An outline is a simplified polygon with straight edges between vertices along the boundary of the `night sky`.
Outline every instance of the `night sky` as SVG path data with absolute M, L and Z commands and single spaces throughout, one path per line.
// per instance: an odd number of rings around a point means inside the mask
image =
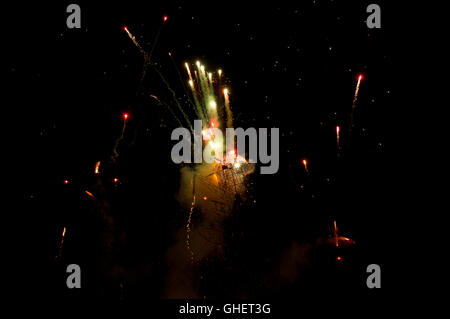
M 176 240 L 175 235 L 186 223 L 188 213 L 175 199 L 180 186 L 180 165 L 171 162 L 170 151 L 175 142 L 170 140 L 170 132 L 178 125 L 169 111 L 148 96 L 154 95 L 170 103 L 171 94 L 153 69 L 149 68 L 142 83 L 143 58 L 123 29 L 125 25 L 145 50 L 150 50 L 160 27 L 161 31 L 151 61 L 165 77 L 181 103 L 187 100 L 178 72 L 187 83 L 184 63 L 199 60 L 212 70 L 222 69 L 231 93 L 231 105 L 236 127 L 280 127 L 280 170 L 274 175 L 252 174 L 250 191 L 252 200 L 242 204 L 223 225 L 225 254 L 221 257 L 213 256 L 196 264 L 194 274 L 198 279 L 194 295 L 186 294 L 185 298 L 243 300 L 250 298 L 294 298 L 313 290 L 327 295 L 329 291 L 346 291 L 363 297 L 376 293 L 366 287 L 366 266 L 373 263 L 381 265 L 383 290 L 392 286 L 390 225 L 393 212 L 389 208 L 395 186 L 395 177 L 390 162 L 392 155 L 392 120 L 389 112 L 394 106 L 396 67 L 394 63 L 394 18 L 386 2 L 378 1 L 382 11 L 382 29 L 368 29 L 366 22 L 368 1 L 307 0 L 285 5 L 279 2 L 268 3 L 163 1 L 137 4 L 126 1 L 94 5 L 80 0 L 82 29 L 67 29 L 66 1 L 56 5 L 11 6 L 8 40 L 13 49 L 8 61 L 8 93 L 12 96 L 10 106 L 20 113 L 20 147 L 27 155 L 20 160 L 25 181 L 21 193 L 23 208 L 38 230 L 36 249 L 31 249 L 43 262 L 39 265 L 47 274 L 40 279 L 46 283 L 45 293 L 59 300 L 91 300 L 114 301 L 155 300 L 169 297 L 166 280 L 171 266 L 166 261 L 166 253 Z M 322 243 L 333 234 L 333 220 L 338 224 L 340 235 L 353 239 L 355 244 L 338 252 Z M 65 286 L 65 267 L 71 263 L 80 264 L 82 271 L 82 289 L 70 290 Z M 110 160 L 113 148 L 122 130 L 124 111 L 130 116 L 116 163 Z M 354 129 L 349 133 L 353 97 L 359 74 L 363 75 L 354 116 Z M 55 261 L 64 226 L 67 230 L 61 257 Z M 93 174 L 96 161 L 103 161 L 101 179 Z M 87 190 L 104 199 L 101 206 L 85 194 Z M 336 146 L 336 125 L 341 128 L 339 153 Z M 302 159 L 307 159 L 309 173 L 305 172 Z M 336 255 L 343 256 L 343 262 L 336 262 Z M 114 229 L 105 231 L 111 221 Z M 163 16 L 169 17 L 162 28 Z

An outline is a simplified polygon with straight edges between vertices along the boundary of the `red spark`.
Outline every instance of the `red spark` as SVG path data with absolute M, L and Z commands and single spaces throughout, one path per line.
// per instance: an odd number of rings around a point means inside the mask
M 123 29 L 124 31 L 128 31 L 128 30 L 126 26 L 124 26 Z
M 65 185 L 69 184 L 69 180 L 65 179 L 67 180 L 64 180 L 64 184 L 67 184 Z
M 165 22 L 168 20 L 168 16 L 164 16 L 163 19 L 164 23 Z
M 127 120 L 129 115 L 127 114 L 129 113 L 124 113 L 123 116 L 124 120 Z
M 359 74 L 358 81 L 361 81 L 363 77 L 364 76 L 360 75 Z

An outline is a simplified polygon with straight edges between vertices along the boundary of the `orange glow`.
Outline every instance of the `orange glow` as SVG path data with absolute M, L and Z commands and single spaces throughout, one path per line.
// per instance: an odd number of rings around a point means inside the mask
M 308 168 L 307 165 L 307 160 L 305 159 L 303 159 L 302 162 L 304 166 L 306 173 L 309 174 Z
M 207 200 L 207 197 L 205 196 L 202 198 L 205 200 Z
M 95 166 L 95 174 L 99 174 L 99 166 L 100 168 L 101 161 L 98 161 Z
M 337 258 L 337 261 L 341 261 L 342 259 L 339 255 Z
M 92 198 L 94 198 L 94 195 L 90 192 L 86 190 L 85 193 Z
M 63 239 L 64 238 L 66 231 L 66 227 L 64 227 L 62 234 Z
M 336 131 L 338 135 L 340 131 L 340 127 L 338 126 L 336 126 Z
M 114 178 L 113 180 L 115 184 L 116 183 L 119 181 L 118 178 Z
M 334 220 L 334 228 L 335 244 L 337 248 L 339 246 L 338 235 L 338 230 L 336 220 Z

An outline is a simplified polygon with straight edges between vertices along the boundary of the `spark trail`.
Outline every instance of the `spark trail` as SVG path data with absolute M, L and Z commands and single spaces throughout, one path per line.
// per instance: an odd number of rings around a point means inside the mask
M 352 105 L 352 110 L 354 110 L 355 109 L 358 96 L 360 85 L 362 79 L 362 75 L 359 75 L 355 91 Z
M 230 107 L 229 98 L 229 92 L 227 88 L 224 88 L 223 92 L 225 100 L 225 107 L 227 119 L 227 127 L 233 127 L 233 121 L 232 112 Z
M 113 149 L 113 154 L 111 158 L 113 158 L 112 159 L 114 163 L 119 155 L 117 151 L 118 146 L 119 144 L 122 140 L 124 136 L 125 131 L 127 122 L 129 116 L 128 113 L 124 113 L 123 116 L 123 125 L 121 134 L 119 138 L 117 139 Z
M 334 220 L 334 230 L 335 246 L 337 247 L 339 246 L 338 237 L 338 230 L 336 220 Z
M 229 89 L 221 85 L 223 73 L 221 69 L 216 72 L 218 73 L 208 72 L 205 66 L 198 60 L 195 63 L 193 73 L 190 66 L 187 62 L 184 64 L 189 78 L 188 82 L 193 100 L 194 108 L 197 117 L 212 127 L 214 122 L 217 129 L 221 124 L 225 127 L 233 127 L 233 117 L 230 105 L 229 96 Z
M 194 209 L 196 200 L 195 193 L 195 174 L 194 174 L 192 182 L 193 182 L 193 198 L 190 209 L 188 219 L 186 226 L 186 246 L 189 253 L 190 261 L 192 265 L 194 262 L 194 255 L 193 251 L 191 247 L 191 240 L 190 236 L 191 232 L 191 226 L 192 216 Z
M 338 126 L 336 126 L 336 136 L 337 148 L 339 151 L 340 147 L 340 127 Z
M 163 82 L 164 83 L 171 94 L 173 100 L 177 106 L 179 110 L 182 114 L 184 119 L 185 119 L 191 130 L 193 132 L 192 124 L 191 123 L 188 117 L 184 111 L 182 107 L 178 101 L 177 98 L 175 91 L 172 89 L 167 81 L 160 71 L 155 67 L 153 69 L 155 70 L 160 77 Z
M 126 31 L 127 34 L 134 44 L 138 49 L 145 59 L 147 60 L 147 54 L 143 48 L 140 45 L 135 38 L 131 33 L 126 26 L 122 28 L 124 29 L 122 30 Z
M 64 244 L 64 240 L 66 232 L 66 227 L 64 227 L 63 230 L 61 237 L 61 240 L 59 245 L 57 257 L 56 255 L 55 259 L 57 260 L 61 258 L 63 246 Z
M 144 59 L 144 63 L 138 92 L 142 91 L 143 86 L 143 82 L 147 73 L 148 66 L 152 65 L 151 64 L 151 58 L 154 50 L 156 46 L 160 35 L 164 25 L 168 19 L 168 17 L 167 16 L 163 16 L 163 22 L 159 28 L 155 37 L 155 39 L 149 53 L 146 52 L 131 33 L 125 25 L 122 29 L 127 33 L 129 37 L 138 49 L 139 51 L 142 55 Z
M 155 39 L 148 55 L 148 60 L 150 61 L 154 50 L 158 41 L 160 35 L 164 25 L 168 19 L 168 17 L 167 16 L 163 16 L 163 22 L 158 30 L 157 35 L 156 33 Z
M 307 160 L 305 159 L 303 159 L 302 162 L 303 165 L 307 174 L 309 174 L 309 172 L 307 164 Z
M 353 123 L 354 121 L 354 110 L 355 110 L 359 92 L 360 86 L 361 81 L 363 77 L 362 75 L 359 75 L 353 99 L 352 104 L 352 108 L 350 122 L 350 134 L 352 130 L 354 125 Z
M 101 161 L 97 161 L 99 162 L 96 162 L 95 169 L 95 171 L 94 171 L 97 176 L 99 174 L 100 164 L 101 166 Z

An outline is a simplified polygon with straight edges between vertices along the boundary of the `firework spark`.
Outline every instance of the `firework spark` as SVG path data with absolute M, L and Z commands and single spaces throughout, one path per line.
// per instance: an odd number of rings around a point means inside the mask
M 127 113 L 123 113 L 122 118 L 123 116 L 123 125 L 121 134 L 119 138 L 117 139 L 113 149 L 113 154 L 111 158 L 115 162 L 117 158 L 119 155 L 117 151 L 118 146 L 121 141 L 123 140 L 128 118 L 129 118 L 129 114 Z
M 303 158 L 302 163 L 305 169 L 306 173 L 310 174 L 309 173 L 309 172 L 307 164 L 307 160 L 305 158 L 304 160 Z
M 95 167 L 95 171 L 94 171 L 96 175 L 99 174 L 99 170 L 101 162 L 102 161 L 98 161 L 97 163 L 96 161 Z
M 334 232 L 335 244 L 337 248 L 339 246 L 338 237 L 338 230 L 336 220 L 334 220 Z
M 363 75 L 359 75 L 354 95 L 352 104 L 352 108 L 350 122 L 350 134 L 352 130 L 354 125 L 353 123 L 354 115 L 354 110 L 355 110 L 359 92 L 361 80 L 363 79 Z
M 362 75 L 359 75 L 355 91 L 352 105 L 352 109 L 353 111 L 356 106 L 356 104 L 358 96 L 360 85 L 362 78 L 363 78 Z
M 64 246 L 64 240 L 66 232 L 66 227 L 64 227 L 62 233 L 57 255 L 55 258 L 56 259 L 60 259 L 62 254 L 63 244 Z
M 194 253 L 192 249 L 191 248 L 191 237 L 190 239 L 191 231 L 191 227 L 192 215 L 194 210 L 196 197 L 195 196 L 195 173 L 192 180 L 193 186 L 193 197 L 191 205 L 189 212 L 188 220 L 186 226 L 186 247 L 189 253 L 190 261 L 192 265 L 194 262 Z
M 340 147 L 340 127 L 338 126 L 336 126 L 336 136 L 337 148 L 339 151 Z
M 125 25 L 123 28 L 123 29 L 127 34 L 134 44 L 138 49 L 140 52 L 146 59 L 147 55 L 145 51 L 140 45 L 135 38 L 131 33 Z
M 93 194 L 90 192 L 86 190 L 85 189 L 85 192 L 89 197 L 94 198 L 95 198 Z
M 187 73 L 189 94 L 192 99 L 192 110 L 197 118 L 202 120 L 202 139 L 206 150 L 211 151 L 214 155 L 215 161 L 209 164 L 205 163 L 196 165 L 192 168 L 184 167 L 181 171 L 181 177 L 185 186 L 180 187 L 180 199 L 189 211 L 188 221 L 185 227 L 186 235 L 185 245 L 188 251 L 190 262 L 193 263 L 195 250 L 195 260 L 201 260 L 213 251 L 219 252 L 223 242 L 223 233 L 222 224 L 234 209 L 238 209 L 239 205 L 235 205 L 237 200 L 242 201 L 248 198 L 247 176 L 254 171 L 255 165 L 247 162 L 240 156 L 236 156 L 234 150 L 225 151 L 224 138 L 216 134 L 215 129 L 223 127 L 233 127 L 233 117 L 229 97 L 229 89 L 222 86 L 220 79 L 224 74 L 220 68 L 217 73 L 207 71 L 207 67 L 199 59 L 191 64 L 185 61 L 184 66 Z M 202 216 L 201 221 L 195 225 L 195 232 L 192 226 L 192 217 L 194 210 Z M 188 192 L 192 186 L 192 195 Z M 197 202 L 197 198 L 204 199 Z

